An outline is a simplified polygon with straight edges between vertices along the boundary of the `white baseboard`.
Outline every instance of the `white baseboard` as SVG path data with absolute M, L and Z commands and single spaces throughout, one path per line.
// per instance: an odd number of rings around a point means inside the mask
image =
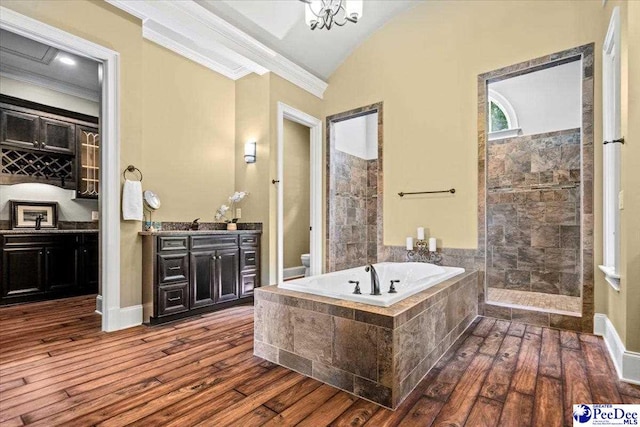
M 296 267 L 284 268 L 283 273 L 283 278 L 286 279 L 291 277 L 304 276 L 305 272 L 305 267 L 303 266 L 298 266 L 300 267 Z
M 97 295 L 96 298 L 96 307 L 95 312 L 98 314 L 102 315 L 102 302 L 103 300 L 102 295 Z
M 142 304 L 128 307 L 120 308 L 119 313 L 119 330 L 124 329 L 132 327 L 141 325 L 143 322 L 143 309 Z
M 141 325 L 143 322 L 143 309 L 142 305 L 133 306 L 122 308 L 116 308 L 109 310 L 110 318 L 114 320 L 108 329 L 109 332 L 128 328 Z M 103 303 L 103 298 L 101 295 L 97 295 L 96 300 L 96 313 L 102 315 Z
M 603 337 L 608 350 L 618 374 L 619 378 L 623 381 L 635 384 L 640 385 L 640 353 L 627 351 L 614 326 L 605 314 L 597 313 L 594 316 L 594 334 L 598 335 Z

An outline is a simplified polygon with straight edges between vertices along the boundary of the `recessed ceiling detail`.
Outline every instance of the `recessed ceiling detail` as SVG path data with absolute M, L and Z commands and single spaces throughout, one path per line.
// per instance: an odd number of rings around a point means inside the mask
M 33 40 L 5 30 L 0 30 L 0 75 L 4 77 L 42 87 L 96 102 L 100 99 L 100 87 L 98 75 L 98 63 L 90 59 L 70 54 Z M 59 58 L 66 58 L 74 62 L 73 66 L 63 63 Z

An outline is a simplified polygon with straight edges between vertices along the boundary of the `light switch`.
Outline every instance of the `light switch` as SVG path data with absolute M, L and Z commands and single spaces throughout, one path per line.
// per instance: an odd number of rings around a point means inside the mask
M 235 218 L 236 218 L 240 219 L 242 214 L 241 209 L 242 208 L 236 208 L 235 213 Z
M 92 221 L 98 221 L 99 219 L 99 211 L 92 211 L 91 213 L 91 217 Z

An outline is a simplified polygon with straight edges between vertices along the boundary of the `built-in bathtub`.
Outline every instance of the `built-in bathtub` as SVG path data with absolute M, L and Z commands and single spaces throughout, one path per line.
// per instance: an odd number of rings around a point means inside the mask
M 431 273 L 428 280 L 418 280 L 424 271 L 412 265 L 397 266 L 406 274 L 398 278 L 394 264 L 380 264 L 379 273 L 383 296 L 388 293 L 389 280 L 405 280 L 404 298 L 388 306 L 378 306 L 363 302 L 343 299 L 341 295 L 352 295 L 353 286 L 344 290 L 321 295 L 309 292 L 312 288 L 332 282 L 339 274 L 334 273 L 296 281 L 299 291 L 274 285 L 255 289 L 255 320 L 254 351 L 255 355 L 394 410 L 399 405 L 477 316 L 479 279 L 478 271 L 441 270 L 426 267 Z M 360 275 L 363 298 L 370 292 L 369 276 L 362 267 L 346 274 Z M 436 276 L 455 272 L 455 276 L 427 285 L 425 289 L 417 289 L 418 282 L 428 282 Z
M 287 281 L 280 285 L 281 288 L 290 290 L 384 307 L 388 307 L 397 302 L 465 272 L 464 268 L 438 266 L 433 264 L 412 262 L 402 263 L 394 263 L 386 262 L 373 265 L 378 275 L 382 295 L 372 295 L 370 273 L 365 271 L 364 266 L 310 277 Z M 355 286 L 354 281 L 359 283 L 361 294 L 354 294 Z M 397 281 L 394 285 L 396 293 L 389 293 L 392 280 Z

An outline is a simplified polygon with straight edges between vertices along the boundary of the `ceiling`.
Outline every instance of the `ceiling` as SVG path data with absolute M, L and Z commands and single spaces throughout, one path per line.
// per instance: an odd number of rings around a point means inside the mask
M 349 23 L 342 27 L 334 27 L 330 30 L 311 30 L 304 22 L 304 3 L 294 0 L 194 0 L 202 7 L 215 14 L 323 80 L 327 79 L 348 56 L 351 52 L 374 32 L 395 16 L 407 10 L 420 1 L 414 0 L 364 0 L 363 17 L 357 24 Z
M 423 0 L 364 0 L 363 16 L 360 22 L 326 30 L 310 30 L 304 23 L 304 4 L 297 0 L 183 0 L 179 1 L 139 0 L 104 0 L 112 5 L 142 20 L 143 37 L 227 77 L 235 80 L 252 73 L 261 75 L 271 71 L 321 99 L 327 87 L 326 80 L 355 48 L 389 20 Z
M 100 93 L 100 87 L 98 73 L 98 63 L 90 59 L 74 55 L 5 30 L 0 30 L 0 75 L 17 80 L 98 102 Z M 63 57 L 72 60 L 76 63 L 70 66 L 62 62 Z

